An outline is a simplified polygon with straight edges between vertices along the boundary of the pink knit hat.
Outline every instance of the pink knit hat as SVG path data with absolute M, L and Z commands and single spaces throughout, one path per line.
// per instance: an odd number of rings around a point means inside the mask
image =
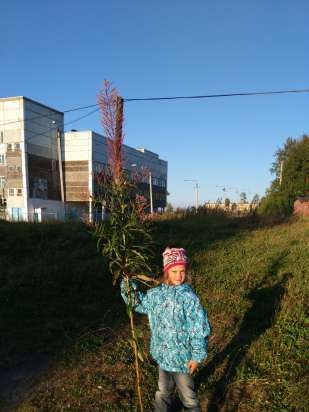
M 170 269 L 174 266 L 179 265 L 184 265 L 186 266 L 188 262 L 188 258 L 187 258 L 185 249 L 181 248 L 171 248 L 167 247 L 163 253 L 163 266 L 164 272 L 168 271 Z

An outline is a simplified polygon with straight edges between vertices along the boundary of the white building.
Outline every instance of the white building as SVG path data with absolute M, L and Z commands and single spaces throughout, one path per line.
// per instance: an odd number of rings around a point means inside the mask
M 103 136 L 92 131 L 77 131 L 73 130 L 65 133 L 62 146 L 62 153 L 65 188 L 65 198 L 67 209 L 67 213 L 70 218 L 75 219 L 82 217 L 86 220 L 93 218 L 93 199 L 95 195 L 95 173 L 101 170 L 108 164 L 108 154 L 107 139 Z M 133 172 L 142 168 L 147 171 L 144 181 L 140 185 L 140 189 L 146 197 L 150 197 L 150 179 L 151 177 L 153 202 L 154 210 L 166 207 L 167 183 L 167 162 L 159 158 L 158 154 L 142 149 L 137 149 L 124 145 L 124 151 L 123 156 L 124 164 L 124 168 L 129 171 Z
M 95 195 L 95 174 L 108 164 L 108 158 L 107 141 L 105 137 L 91 131 L 72 131 L 63 133 L 63 125 L 64 117 L 63 113 L 25 97 L 18 97 L 0 98 L 0 218 L 17 221 L 38 221 L 76 219 L 92 220 L 94 211 L 93 202 Z M 134 149 L 128 146 L 124 146 L 124 168 L 131 172 L 143 169 L 147 171 L 144 181 L 139 184 L 139 192 L 149 198 L 152 193 L 154 211 L 165 207 L 167 191 L 167 162 L 160 159 L 158 155 L 144 149 Z M 150 191 L 150 181 L 152 187 Z
M 8 220 L 28 220 L 60 219 L 64 218 L 64 204 L 61 200 L 60 188 L 59 165 L 57 145 L 57 130 L 63 134 L 63 113 L 20 95 L 19 97 L 0 98 L 0 196 L 6 200 L 6 211 Z

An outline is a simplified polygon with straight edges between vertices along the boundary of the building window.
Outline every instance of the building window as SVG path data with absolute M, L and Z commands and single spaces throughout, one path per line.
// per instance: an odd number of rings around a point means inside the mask
M 9 188 L 9 196 L 14 196 L 14 188 Z
M 17 190 L 17 196 L 22 196 L 22 189 L 20 188 L 18 189 Z
M 6 183 L 6 179 L 5 176 L 0 176 L 0 189 L 3 189 L 4 188 Z
M 48 199 L 48 182 L 46 178 L 39 178 L 35 176 L 30 176 L 29 186 L 30 196 L 32 198 Z
M 0 142 L 2 145 L 3 141 L 3 131 L 1 131 L 0 134 Z
M 17 150 L 20 150 L 20 143 L 15 143 L 14 147 L 16 151 Z
M 4 165 L 5 163 L 5 155 L 4 154 L 0 154 L 0 165 Z
M 12 151 L 12 144 L 8 143 L 10 144 L 7 144 L 7 149 L 8 151 Z

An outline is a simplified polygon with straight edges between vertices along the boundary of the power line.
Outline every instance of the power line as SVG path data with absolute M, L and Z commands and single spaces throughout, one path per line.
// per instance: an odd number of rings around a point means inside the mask
M 47 118 L 54 117 L 55 115 L 55 113 L 50 113 L 52 114 L 47 114 L 35 116 L 29 118 L 21 119 L 13 121 L 2 123 L 0 123 L 0 126 L 3 126 L 11 124 L 23 122 L 27 121 L 31 121 L 42 118 Z M 81 110 L 98 106 L 98 104 L 93 104 L 91 105 L 78 107 L 70 109 L 65 110 L 62 112 L 57 112 L 59 113 L 63 113 L 63 114 Z M 37 112 L 36 112 L 30 109 L 33 113 L 39 113 Z
M 97 104 L 93 104 L 91 105 L 85 106 L 73 108 L 72 109 L 64 110 L 63 113 L 67 113 L 76 111 L 80 110 L 84 110 L 85 109 L 95 107 L 99 105 Z
M 219 94 L 200 95 L 186 96 L 181 96 L 161 97 L 157 97 L 135 98 L 125 98 L 124 100 L 125 102 L 136 101 L 145 101 L 168 100 L 189 99 L 193 99 L 216 98 L 228 97 L 245 96 L 268 95 L 278 94 L 299 93 L 308 93 L 309 89 L 297 89 L 293 90 L 286 90 L 274 91 L 252 92 L 233 93 Z
M 270 95 L 281 94 L 304 93 L 309 93 L 309 89 L 294 89 L 292 90 L 266 91 L 258 92 L 227 93 L 223 94 L 196 95 L 188 96 L 181 96 L 159 97 L 131 98 L 123 98 L 124 102 L 141 101 L 148 101 L 171 100 L 199 99 L 221 98 L 228 97 L 242 97 L 247 96 Z M 2 123 L 0 123 L 0 126 L 34 120 L 40 118 L 46 118 L 53 117 L 55 114 L 50 114 L 46 115 L 41 115 L 35 116 L 31 118 L 19 119 L 19 120 Z M 60 113 L 68 113 L 95 107 L 99 104 L 92 104 L 90 105 L 82 106 L 64 110 Z
M 64 126 L 68 126 L 66 125 L 74 123 L 93 114 L 99 111 L 99 108 L 96 108 L 96 109 L 89 112 L 88 113 L 73 120 L 65 123 Z
M 45 134 L 53 130 L 57 130 L 58 126 L 59 125 L 53 125 L 53 126 L 47 129 L 42 132 L 37 133 L 32 130 L 28 129 L 24 129 L 27 131 L 31 133 L 34 133 L 34 135 L 28 138 L 27 139 L 26 141 L 27 143 L 34 138 L 39 136 L 43 136 L 49 138 L 50 138 L 50 136 Z M 84 115 L 74 119 L 71 121 L 64 123 L 64 127 L 68 125 L 76 122 L 93 114 L 99 110 L 99 108 L 95 108 L 97 109 L 91 111 Z

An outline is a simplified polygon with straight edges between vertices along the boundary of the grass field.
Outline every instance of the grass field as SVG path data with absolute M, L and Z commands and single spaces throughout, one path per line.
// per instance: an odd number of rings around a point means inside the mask
M 96 242 L 89 227 L 83 225 L 63 224 L 49 225 L 11 224 L 2 222 L 0 226 L 0 395 L 0 411 L 13 410 L 17 412 L 46 412 L 135 411 L 133 358 L 127 338 L 129 334 L 126 312 L 117 287 L 113 289 L 104 260 L 96 250 Z M 162 249 L 167 245 L 187 247 L 191 263 L 192 283 L 208 312 L 213 331 L 210 341 L 208 361 L 195 377 L 203 411 L 262 411 L 287 412 L 308 410 L 306 370 L 306 303 L 308 299 L 309 239 L 309 219 L 268 225 L 251 218 L 229 218 L 222 216 L 192 216 L 184 219 L 163 220 L 155 224 L 154 235 L 157 243 L 155 267 L 159 268 Z M 150 359 L 143 364 L 143 391 L 146 411 L 151 411 L 151 403 L 156 387 L 156 366 Z M 141 334 L 143 346 L 147 349 L 149 336 L 147 320 L 138 314 L 136 318 Z M 23 379 L 12 375 L 23 368 Z M 11 379 L 12 385 L 5 386 L 4 377 Z

